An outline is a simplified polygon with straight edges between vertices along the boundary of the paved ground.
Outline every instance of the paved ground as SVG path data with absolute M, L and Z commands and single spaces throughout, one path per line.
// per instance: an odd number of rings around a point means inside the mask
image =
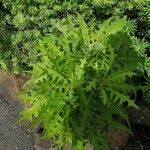
M 33 145 L 34 145 L 34 141 L 32 136 L 25 127 L 22 126 L 24 125 L 18 125 L 16 124 L 18 113 L 20 110 L 20 106 L 18 102 L 14 100 L 13 99 L 9 94 L 9 92 L 6 88 L 6 87 L 0 84 L 0 150 L 34 150 Z

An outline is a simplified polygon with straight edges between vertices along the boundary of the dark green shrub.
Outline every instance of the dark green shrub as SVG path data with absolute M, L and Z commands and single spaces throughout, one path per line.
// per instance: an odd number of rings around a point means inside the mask
M 134 1 L 126 0 L 127 1 L 121 0 L 79 0 L 68 0 L 70 1 L 64 0 L 59 1 L 57 0 L 29 0 L 25 1 L 19 0 L 15 1 L 9 0 L 2 0 L 2 5 L 5 10 L 5 15 L 4 19 L 5 25 L 9 25 L 12 31 L 14 31 L 11 38 L 11 42 L 14 48 L 10 51 L 11 55 L 11 59 L 15 60 L 14 71 L 17 66 L 17 73 L 19 68 L 25 70 L 25 66 L 29 64 L 37 54 L 37 49 L 34 48 L 39 38 L 46 35 L 51 33 L 53 30 L 51 22 L 51 19 L 65 18 L 69 15 L 76 15 L 78 13 L 82 14 L 85 18 L 87 22 L 91 22 L 93 19 L 99 22 L 98 24 L 112 16 L 117 16 L 122 17 L 126 15 L 128 19 L 129 19 L 133 22 L 135 22 L 133 34 L 140 39 L 145 41 L 149 41 L 149 37 L 150 37 L 149 33 L 150 23 L 150 4 L 149 0 L 132 0 Z

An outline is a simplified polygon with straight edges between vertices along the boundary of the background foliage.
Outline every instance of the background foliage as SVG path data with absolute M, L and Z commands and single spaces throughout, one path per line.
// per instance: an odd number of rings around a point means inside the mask
M 131 1 L 127 0 L 126 1 L 122 0 L 104 0 L 106 1 L 100 0 L 75 0 L 77 1 L 69 0 L 70 1 L 62 0 L 61 1 L 55 0 L 31 0 L 25 1 L 19 0 L 15 1 L 9 0 L 2 0 L 1 7 L 4 13 L 4 20 L 5 28 L 11 28 L 12 33 L 11 40 L 12 45 L 14 48 L 10 53 L 11 59 L 14 63 L 14 67 L 11 69 L 14 69 L 16 73 L 21 71 L 22 69 L 25 70 L 30 69 L 27 67 L 30 62 L 32 62 L 33 58 L 37 53 L 37 51 L 34 47 L 37 41 L 40 37 L 45 35 L 50 34 L 53 29 L 50 19 L 64 18 L 68 15 L 76 15 L 77 12 L 83 15 L 88 23 L 94 19 L 99 22 L 99 23 L 110 17 L 115 16 L 123 17 L 123 16 L 127 15 L 127 17 L 130 21 L 129 23 L 134 35 L 142 40 L 136 40 L 135 43 L 137 47 L 137 51 L 139 49 L 143 52 L 148 51 L 147 45 L 145 47 L 145 42 L 149 41 L 150 33 L 149 29 L 150 29 L 150 0 L 135 0 Z M 6 61 L 4 57 L 2 57 L 4 59 L 5 63 Z

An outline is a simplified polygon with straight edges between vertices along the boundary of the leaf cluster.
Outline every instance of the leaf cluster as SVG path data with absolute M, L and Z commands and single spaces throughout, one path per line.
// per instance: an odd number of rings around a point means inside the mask
M 23 121 L 27 119 L 32 120 L 34 126 L 42 124 L 44 128 L 44 136 L 47 138 L 53 138 L 59 150 L 63 144 L 71 144 L 72 148 L 81 150 L 84 149 L 84 144 L 88 142 L 93 144 L 95 150 L 105 149 L 109 149 L 107 137 L 107 133 L 110 128 L 116 128 L 120 130 L 124 130 L 129 131 L 130 127 L 128 117 L 124 106 L 133 107 L 138 108 L 133 99 L 131 99 L 129 95 L 135 91 L 135 87 L 130 83 L 130 78 L 135 75 L 134 71 L 141 59 L 137 52 L 132 48 L 132 41 L 129 35 L 126 33 L 125 28 L 127 26 L 127 22 L 126 18 L 117 19 L 111 18 L 98 25 L 93 24 L 87 25 L 82 16 L 79 15 L 75 18 L 70 15 L 67 19 L 59 20 L 52 20 L 54 30 L 49 37 L 47 36 L 40 40 L 37 49 L 40 51 L 38 56 L 40 60 L 38 63 L 32 64 L 33 69 L 32 74 L 32 79 L 27 82 L 25 91 L 20 96 L 29 106 L 22 111 Z

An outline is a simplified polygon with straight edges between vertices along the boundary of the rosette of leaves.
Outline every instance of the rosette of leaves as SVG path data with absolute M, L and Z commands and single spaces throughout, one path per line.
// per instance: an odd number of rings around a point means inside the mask
M 130 83 L 130 78 L 135 75 L 134 71 L 141 59 L 133 48 L 129 34 L 127 34 L 125 29 L 127 24 L 126 18 L 117 19 L 111 18 L 98 25 L 94 23 L 87 25 L 82 17 L 78 16 L 77 18 L 69 17 L 66 19 L 55 21 L 57 20 L 52 21 L 53 23 L 54 32 L 49 36 L 44 37 L 39 43 L 37 47 L 39 51 L 38 59 L 41 60 L 37 63 L 32 65 L 32 79 L 26 83 L 26 89 L 21 93 L 20 98 L 29 104 L 22 112 L 23 120 L 31 120 L 34 126 L 42 124 L 44 128 L 44 138 L 53 138 L 59 150 L 63 144 L 72 144 L 72 149 L 79 150 L 84 149 L 84 144 L 88 142 L 94 145 L 94 150 L 109 149 L 107 137 L 107 133 L 110 128 L 116 128 L 120 130 L 130 131 L 130 127 L 128 117 L 125 110 L 125 106 L 138 108 L 134 100 L 130 98 L 130 94 L 135 92 L 135 87 Z

